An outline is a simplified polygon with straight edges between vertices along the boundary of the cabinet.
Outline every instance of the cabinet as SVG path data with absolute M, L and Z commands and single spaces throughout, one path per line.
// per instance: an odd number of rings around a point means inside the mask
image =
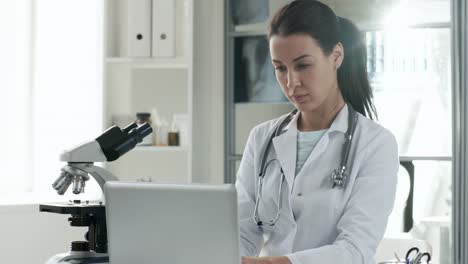
M 240 0 L 227 0 L 225 4 L 226 12 L 226 65 L 225 69 L 226 83 L 226 100 L 225 104 L 226 112 L 225 182 L 230 183 L 235 182 L 235 176 L 250 130 L 256 125 L 264 121 L 275 118 L 289 112 L 293 107 L 283 94 L 275 78 L 268 47 L 268 42 L 266 38 L 267 23 L 271 14 L 288 1 L 284 0 L 260 0 L 256 1 Z
M 185 140 L 181 146 L 138 146 L 116 161 L 108 163 L 105 166 L 121 180 L 128 181 L 146 181 L 170 183 L 190 183 L 192 179 L 192 115 L 193 81 L 193 0 L 106 0 L 105 4 L 104 29 L 104 91 L 103 95 L 104 107 L 104 128 L 117 123 L 118 117 L 135 117 L 136 112 L 150 112 L 153 108 L 157 109 L 160 117 L 164 117 L 170 124 L 173 116 L 182 114 L 185 118 L 184 128 Z M 153 42 L 151 29 L 156 28 L 155 24 L 160 22 L 164 25 L 172 22 L 174 26 L 171 32 L 165 33 L 164 38 L 173 38 L 171 55 L 163 56 L 157 46 L 149 45 L 151 52 L 142 55 L 140 51 L 128 45 L 136 24 L 144 24 L 150 35 L 144 35 L 148 41 Z M 155 8 L 161 4 L 166 5 L 170 1 L 172 10 L 164 19 L 173 21 L 156 21 Z M 136 21 L 141 17 L 147 17 L 141 21 Z M 152 124 L 154 132 L 156 127 Z

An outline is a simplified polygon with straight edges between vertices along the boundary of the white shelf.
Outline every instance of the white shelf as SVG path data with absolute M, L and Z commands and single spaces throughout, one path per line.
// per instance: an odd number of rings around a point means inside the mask
M 156 152 L 185 152 L 189 150 L 188 146 L 138 146 L 132 151 Z
M 176 68 L 186 69 L 189 68 L 189 64 L 186 59 L 180 58 L 166 58 L 168 59 L 160 58 L 142 58 L 120 57 L 109 57 L 104 60 L 108 64 L 130 64 L 134 67 L 145 68 L 163 68 L 167 69 Z
M 175 52 L 173 57 L 155 57 L 149 55 L 145 57 L 132 57 L 128 47 L 129 21 L 129 5 L 135 4 L 133 0 L 105 0 L 104 43 L 105 52 L 103 57 L 105 78 L 104 79 L 104 123 L 106 128 L 114 122 L 113 118 L 119 116 L 133 116 L 138 112 L 147 112 L 156 107 L 160 118 L 165 118 L 169 123 L 174 114 L 187 114 L 187 120 L 187 145 L 181 146 L 137 146 L 121 159 L 108 165 L 109 170 L 123 180 L 134 180 L 138 178 L 153 179 L 153 181 L 168 180 L 175 182 L 186 183 L 191 182 L 192 172 L 192 136 L 193 62 L 193 0 L 175 0 Z
M 245 32 L 265 32 L 266 35 L 266 32 L 268 25 L 266 22 L 262 22 L 262 23 L 249 24 L 239 25 L 234 26 L 234 31 L 238 33 Z

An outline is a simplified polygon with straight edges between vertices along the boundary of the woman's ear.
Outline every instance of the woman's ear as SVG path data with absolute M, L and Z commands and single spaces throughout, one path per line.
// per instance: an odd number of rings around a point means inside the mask
M 339 69 L 342 64 L 344 57 L 344 48 L 340 41 L 335 46 L 333 50 L 331 55 L 333 62 L 335 66 L 335 69 Z

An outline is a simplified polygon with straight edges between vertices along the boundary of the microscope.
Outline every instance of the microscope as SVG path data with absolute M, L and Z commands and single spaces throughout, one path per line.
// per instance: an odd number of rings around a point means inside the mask
M 145 123 L 139 126 L 135 122 L 122 129 L 117 126 L 112 126 L 96 139 L 76 147 L 61 154 L 60 160 L 68 163 L 61 170 L 61 174 L 51 186 L 62 196 L 72 185 L 72 190 L 74 194 L 84 193 L 86 182 L 90 179 L 90 175 L 96 180 L 102 191 L 106 182 L 119 180 L 112 173 L 100 167 L 93 165 L 96 162 L 108 162 L 116 160 L 123 155 L 135 147 L 145 137 L 152 133 L 152 129 L 150 125 Z M 76 264 L 93 263 L 109 263 L 107 247 L 107 234 L 105 212 L 105 207 L 103 202 L 91 203 L 87 201 L 75 200 L 65 204 L 39 204 L 39 211 L 44 212 L 72 215 L 68 220 L 71 226 L 88 227 L 84 241 L 73 241 L 69 252 L 55 255 L 47 261 L 47 264 L 59 264 L 72 263 Z

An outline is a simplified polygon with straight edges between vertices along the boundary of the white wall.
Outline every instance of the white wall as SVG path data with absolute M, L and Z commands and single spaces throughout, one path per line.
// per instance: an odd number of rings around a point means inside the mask
M 224 179 L 224 59 L 224 1 L 200 0 L 196 0 L 194 6 L 194 18 L 195 22 L 194 35 L 194 58 L 193 127 L 193 181 L 203 183 L 223 183 Z
M 0 207 L 0 262 L 7 264 L 33 264 L 45 263 L 47 259 L 56 254 L 69 251 L 71 241 L 76 240 L 82 240 L 87 228 L 77 227 L 71 227 L 67 220 L 70 215 L 63 215 L 39 212 L 39 205 L 19 205 L 17 206 L 4 206 Z

